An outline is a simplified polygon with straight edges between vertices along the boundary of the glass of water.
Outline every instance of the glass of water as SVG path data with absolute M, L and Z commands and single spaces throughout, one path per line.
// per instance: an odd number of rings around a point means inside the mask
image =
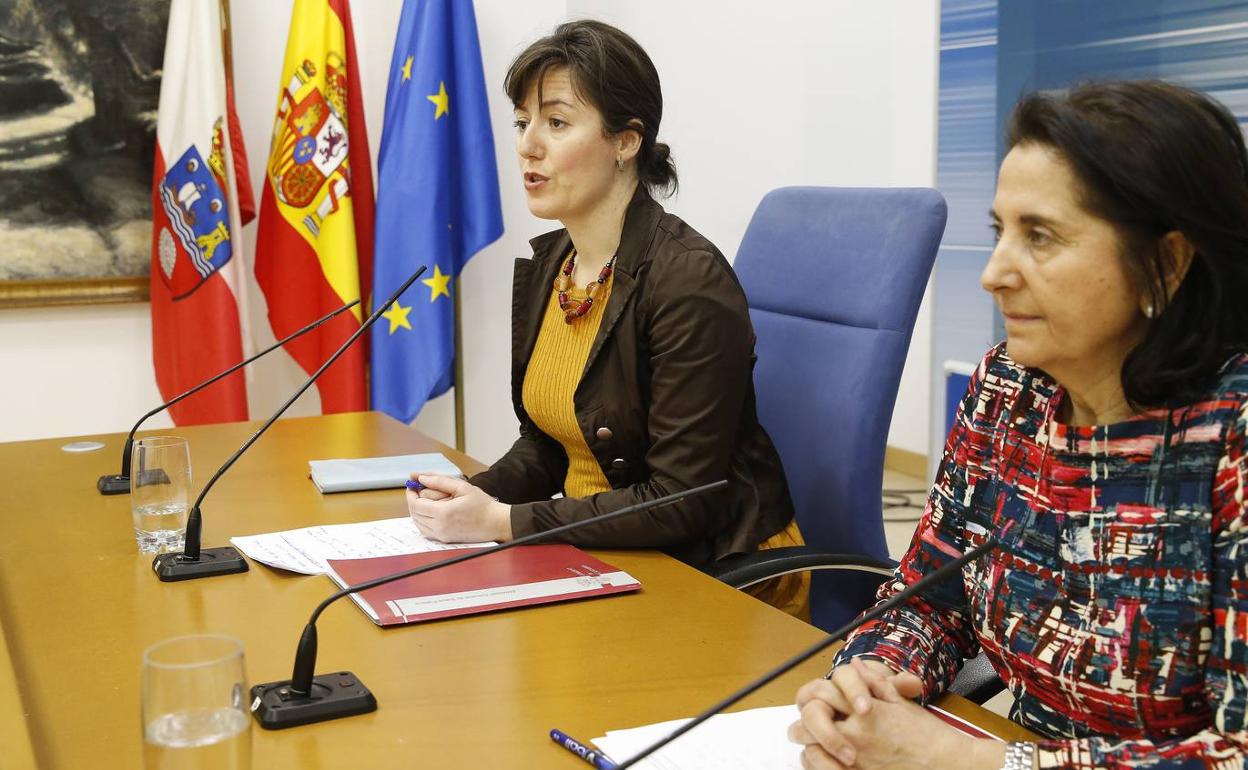
M 243 646 L 239 639 L 222 635 L 194 635 L 171 638 L 153 645 L 143 652 L 141 698 L 145 770 L 249 770 L 251 766 L 250 718 L 247 709 Z
M 180 552 L 184 547 L 191 473 L 188 442 L 185 438 L 166 436 L 141 438 L 133 444 L 130 480 L 133 524 L 138 549 L 142 553 Z

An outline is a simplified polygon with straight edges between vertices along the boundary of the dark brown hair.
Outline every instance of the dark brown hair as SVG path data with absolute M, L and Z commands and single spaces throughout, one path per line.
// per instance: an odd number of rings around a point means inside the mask
M 653 192 L 671 194 L 677 187 L 677 174 L 667 145 L 656 141 L 663 107 L 659 77 L 653 62 L 637 42 L 619 29 L 598 21 L 580 20 L 560 24 L 553 33 L 532 43 L 511 63 L 504 82 L 504 89 L 514 105 L 519 108 L 533 84 L 540 89 L 546 75 L 556 68 L 566 67 L 573 87 L 579 98 L 591 105 L 601 114 L 606 134 L 612 136 L 626 130 L 637 130 L 642 138 L 636 160 L 639 180 Z
M 1008 147 L 1031 142 L 1054 149 L 1070 166 L 1081 185 L 1081 203 L 1086 210 L 1114 225 L 1123 241 L 1121 258 L 1142 292 L 1147 292 L 1156 311 L 1143 340 L 1126 356 L 1121 375 L 1125 396 L 1134 408 L 1187 404 L 1208 393 L 1222 364 L 1234 353 L 1248 351 L 1248 152 L 1238 123 L 1223 105 L 1202 93 L 1160 81 L 1112 81 L 1081 84 L 1067 92 L 1037 92 L 1024 97 L 1014 109 L 1007 132 Z M 1192 264 L 1177 290 L 1167 300 L 1163 278 L 1172 273 L 1171 256 L 1159 239 L 1171 231 L 1181 232 L 1195 248 Z

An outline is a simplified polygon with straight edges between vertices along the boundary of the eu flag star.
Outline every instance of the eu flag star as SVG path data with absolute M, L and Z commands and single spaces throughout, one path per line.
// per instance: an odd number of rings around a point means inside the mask
M 439 266 L 435 263 L 434 273 L 433 277 L 429 279 L 424 279 L 420 282 L 430 287 L 431 291 L 430 301 L 434 302 L 441 294 L 450 297 L 449 286 L 452 276 L 441 272 Z
M 411 70 L 413 62 L 413 56 L 407 56 L 404 64 L 401 69 L 402 75 L 402 81 L 410 80 L 411 76 Z
M 389 334 L 392 335 L 400 328 L 412 329 L 408 316 L 413 307 L 404 307 L 396 300 L 388 310 L 382 314 L 390 323 Z
M 449 113 L 449 97 L 445 88 L 444 81 L 440 81 L 438 94 L 428 95 L 426 98 L 436 106 L 435 115 L 435 120 L 439 119 L 443 115 Z

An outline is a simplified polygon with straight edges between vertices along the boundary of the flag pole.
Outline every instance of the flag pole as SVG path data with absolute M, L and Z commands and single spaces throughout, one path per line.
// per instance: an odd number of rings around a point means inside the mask
M 455 447 L 460 452 L 466 452 L 465 429 L 464 368 L 463 364 L 462 325 L 460 294 L 462 290 L 463 282 L 462 273 L 455 280 L 455 289 L 452 294 L 454 322 L 454 401 L 455 423 Z
M 220 7 L 224 65 L 227 77 L 232 81 L 233 72 L 232 51 L 232 37 L 229 0 L 220 0 L 219 7 Z

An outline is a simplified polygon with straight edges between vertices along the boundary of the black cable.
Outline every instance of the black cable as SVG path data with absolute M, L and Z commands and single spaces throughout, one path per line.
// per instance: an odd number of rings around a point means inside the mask
M 883 489 L 882 498 L 883 521 L 887 523 L 918 523 L 922 517 L 922 513 L 926 500 L 915 502 L 910 499 L 910 495 L 926 495 L 929 490 L 921 489 Z M 888 515 L 888 510 L 907 509 L 918 510 L 919 514 L 914 516 L 898 515 Z
M 884 508 L 899 507 L 906 507 L 911 505 L 909 497 L 904 494 L 885 490 L 882 494 L 882 503 Z

